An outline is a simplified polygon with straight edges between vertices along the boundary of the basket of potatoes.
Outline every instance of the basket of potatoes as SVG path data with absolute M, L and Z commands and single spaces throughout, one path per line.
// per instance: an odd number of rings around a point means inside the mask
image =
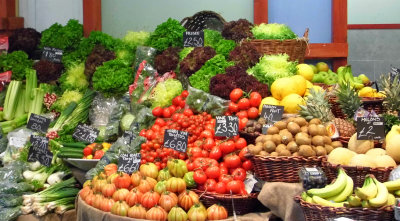
M 344 146 L 340 141 L 333 141 L 328 135 L 326 128 L 319 119 L 313 119 L 309 122 L 300 117 L 292 117 L 277 122 L 267 130 L 267 134 L 258 136 L 255 141 L 255 144 L 251 144 L 247 146 L 253 166 L 253 169 L 257 177 L 265 181 L 272 182 L 299 182 L 298 170 L 303 166 L 309 167 L 322 166 L 322 162 L 331 151 L 335 148 Z

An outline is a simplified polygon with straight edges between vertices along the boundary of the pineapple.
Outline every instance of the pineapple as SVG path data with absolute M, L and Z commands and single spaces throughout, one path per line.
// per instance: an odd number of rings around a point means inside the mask
M 355 132 L 356 134 L 356 129 L 353 124 L 354 120 L 353 119 L 354 115 L 362 103 L 360 98 L 356 90 L 348 83 L 341 85 L 336 91 L 337 101 L 342 111 L 348 119 L 335 118 L 334 123 L 339 132 L 340 136 L 347 137 L 351 137 Z
M 339 118 L 335 118 L 334 121 L 334 123 L 338 131 L 340 136 L 345 137 L 350 137 L 354 134 L 356 133 L 356 129 L 354 125 L 350 122 L 346 120 Z
M 326 97 L 326 92 L 322 90 L 323 91 L 316 91 L 316 90 L 312 88 L 308 90 L 311 94 L 306 97 L 306 105 L 300 105 L 300 115 L 306 119 L 308 121 L 314 118 L 320 119 L 323 123 L 331 121 L 334 117 L 331 111 L 331 107 Z
M 400 82 L 399 75 L 392 76 L 389 72 L 388 74 L 384 74 L 380 76 L 379 84 L 379 88 L 384 92 L 385 96 L 383 104 L 386 109 L 390 115 L 391 114 L 397 116 L 400 109 Z

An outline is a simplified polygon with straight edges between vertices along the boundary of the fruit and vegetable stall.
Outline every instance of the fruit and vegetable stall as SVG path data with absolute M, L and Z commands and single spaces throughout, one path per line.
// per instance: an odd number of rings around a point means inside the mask
M 0 179 L 0 220 L 20 220 L 29 216 L 38 219 L 51 215 L 56 220 L 68 220 L 64 214 L 75 210 L 72 220 L 149 220 L 191 221 L 214 220 L 298 220 L 333 220 L 343 218 L 350 220 L 395 220 L 399 208 L 400 188 L 400 127 L 400 70 L 395 68 L 372 81 L 364 74 L 353 73 L 350 65 L 333 70 L 324 61 L 314 65 L 304 63 L 304 54 L 308 40 L 307 33 L 299 37 L 285 24 L 265 24 L 255 25 L 244 19 L 224 23 L 216 30 L 191 22 L 184 24 L 171 18 L 157 26 L 153 32 L 129 31 L 120 40 L 100 31 L 92 31 L 88 37 L 83 37 L 83 26 L 76 20 L 69 20 L 66 25 L 54 24 L 40 33 L 30 28 L 17 29 L 8 38 L 9 48 L 0 55 L 0 106 L 0 150 L 1 156 Z M 289 52 L 293 47 L 299 49 L 294 53 Z

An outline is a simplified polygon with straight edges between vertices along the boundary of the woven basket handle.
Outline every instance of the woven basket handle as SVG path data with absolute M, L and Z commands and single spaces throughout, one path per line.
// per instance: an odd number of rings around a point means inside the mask
M 309 28 L 306 28 L 305 32 L 304 33 L 303 37 L 308 39 L 309 32 Z

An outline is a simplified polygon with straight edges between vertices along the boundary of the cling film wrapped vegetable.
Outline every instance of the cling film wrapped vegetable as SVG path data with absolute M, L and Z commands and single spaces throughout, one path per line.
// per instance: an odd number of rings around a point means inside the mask
M 107 141 L 115 141 L 117 138 L 119 134 L 120 124 L 121 119 L 124 114 L 125 113 L 130 111 L 129 95 L 125 94 L 124 96 L 117 101 L 117 103 L 111 111 L 111 113 L 109 116 L 108 122 L 105 128 L 104 140 Z
M 203 91 L 189 86 L 189 90 L 188 88 L 189 93 L 188 97 L 186 99 L 186 104 L 192 109 L 198 112 L 205 112 L 209 113 L 213 116 L 223 115 L 228 107 L 229 105 L 229 101 L 223 99 L 216 96 L 211 95 Z

